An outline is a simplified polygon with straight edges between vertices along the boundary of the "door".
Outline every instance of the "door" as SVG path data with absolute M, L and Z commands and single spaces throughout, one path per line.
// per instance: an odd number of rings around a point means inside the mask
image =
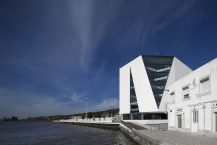
M 215 113 L 215 130 L 217 133 L 217 113 Z
M 198 130 L 198 110 L 193 110 L 191 113 L 191 132 L 197 132 Z
M 182 116 L 180 115 L 177 116 L 178 122 L 178 128 L 182 128 Z

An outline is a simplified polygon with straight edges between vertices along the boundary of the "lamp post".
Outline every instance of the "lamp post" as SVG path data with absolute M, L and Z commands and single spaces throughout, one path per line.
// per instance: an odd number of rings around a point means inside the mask
M 87 95 L 85 100 L 86 102 L 86 120 L 87 118 L 87 103 L 88 99 L 87 101 Z
M 113 106 L 111 106 L 111 118 L 112 120 L 112 116 Z

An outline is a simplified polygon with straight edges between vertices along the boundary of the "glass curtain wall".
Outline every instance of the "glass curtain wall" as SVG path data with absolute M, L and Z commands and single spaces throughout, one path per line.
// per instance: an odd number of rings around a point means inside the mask
M 141 113 L 140 115 L 139 110 L 136 96 L 135 89 L 134 85 L 131 70 L 130 73 L 130 110 L 132 117 L 133 120 L 137 120 L 141 119 Z
M 157 105 L 157 107 L 159 107 L 161 100 L 162 97 L 164 92 L 165 87 L 168 77 L 172 64 L 174 57 L 172 56 L 148 56 L 144 55 L 143 58 L 144 63 L 147 73 L 152 89 Z

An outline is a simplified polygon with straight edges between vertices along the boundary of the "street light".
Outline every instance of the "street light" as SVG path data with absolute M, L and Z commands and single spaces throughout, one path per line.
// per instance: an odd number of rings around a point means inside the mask
M 87 101 L 87 95 L 85 100 L 86 102 L 86 120 L 87 118 L 87 103 L 88 99 Z

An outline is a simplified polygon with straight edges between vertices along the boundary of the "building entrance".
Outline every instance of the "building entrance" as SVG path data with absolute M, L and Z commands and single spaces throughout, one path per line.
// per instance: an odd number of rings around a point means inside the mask
M 191 113 L 191 132 L 197 132 L 198 130 L 198 126 L 199 118 L 198 114 L 199 116 L 199 111 L 197 110 L 193 110 Z
M 215 132 L 217 132 L 217 112 L 215 112 Z
M 182 115 L 177 115 L 177 117 L 178 121 L 177 119 L 178 124 L 178 128 L 182 128 Z

